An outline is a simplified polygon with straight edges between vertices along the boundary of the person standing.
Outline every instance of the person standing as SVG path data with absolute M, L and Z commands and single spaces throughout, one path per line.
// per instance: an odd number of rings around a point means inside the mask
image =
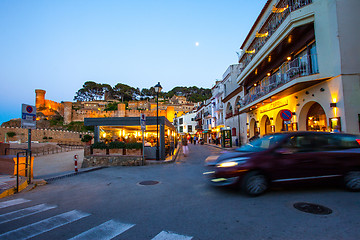
M 188 148 L 188 141 L 186 137 L 183 137 L 182 140 L 182 146 L 184 157 L 185 157 L 187 156 L 189 151 Z

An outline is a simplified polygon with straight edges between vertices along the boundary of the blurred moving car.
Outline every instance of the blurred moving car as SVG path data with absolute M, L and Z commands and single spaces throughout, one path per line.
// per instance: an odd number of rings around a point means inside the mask
M 246 193 L 253 196 L 259 195 L 263 193 L 272 185 L 279 183 L 304 182 L 311 182 L 326 179 L 342 180 L 346 188 L 352 191 L 360 191 L 360 136 L 338 133 L 314 132 L 287 132 L 267 135 L 239 148 L 232 152 L 228 152 L 216 157 L 212 156 L 207 159 L 205 164 L 210 171 L 203 173 L 210 177 L 210 182 L 217 186 L 237 185 Z

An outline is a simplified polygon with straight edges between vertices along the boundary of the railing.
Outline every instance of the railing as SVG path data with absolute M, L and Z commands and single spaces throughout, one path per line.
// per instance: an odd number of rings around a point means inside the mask
M 312 0 L 283 0 L 278 4 L 276 8 L 273 8 L 273 12 L 268 20 L 260 29 L 259 33 L 264 35 L 256 38 L 250 46 L 246 50 L 249 52 L 245 52 L 245 54 L 240 57 L 240 64 L 242 68 L 245 68 L 251 61 L 265 44 L 277 29 L 284 21 L 291 12 L 312 3 Z
M 296 78 L 310 75 L 318 73 L 317 55 L 305 55 L 288 62 L 283 63 L 277 72 L 272 75 L 266 77 L 262 80 L 262 84 L 259 85 L 250 89 L 250 93 L 246 94 L 243 99 L 239 100 L 241 107 L 243 107 L 254 101 L 278 88 Z

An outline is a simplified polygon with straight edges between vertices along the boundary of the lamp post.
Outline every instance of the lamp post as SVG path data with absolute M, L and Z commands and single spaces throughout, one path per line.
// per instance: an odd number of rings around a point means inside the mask
M 162 87 L 160 84 L 160 82 L 158 82 L 158 84 L 154 86 L 155 91 L 157 95 L 157 113 L 156 117 L 157 116 L 156 120 L 157 124 L 157 135 L 156 152 L 156 160 L 160 160 L 159 155 L 159 145 L 158 128 L 158 98 L 160 91 L 161 93 Z
M 238 116 L 238 120 L 239 134 L 238 141 L 238 145 L 241 146 L 241 140 L 240 142 L 241 137 L 240 124 L 240 117 L 239 110 L 241 107 L 240 101 L 239 100 L 236 104 L 237 112 Z

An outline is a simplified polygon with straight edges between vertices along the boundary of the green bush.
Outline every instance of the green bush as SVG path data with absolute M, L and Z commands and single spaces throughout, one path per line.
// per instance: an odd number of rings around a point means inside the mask
M 116 142 L 111 142 L 108 144 L 107 144 L 104 142 L 98 142 L 93 144 L 92 143 L 92 148 L 95 149 L 125 149 L 123 148 L 130 149 L 141 149 L 142 147 L 142 143 L 132 142 L 134 143 Z
M 92 148 L 97 149 L 106 149 L 109 147 L 103 142 L 95 142 L 97 143 L 92 144 Z
M 87 134 L 85 135 L 81 138 L 82 143 L 83 142 L 88 142 L 92 140 L 94 138 L 90 135 Z
M 126 145 L 126 149 L 141 149 L 142 147 L 142 143 L 139 143 L 136 142 L 132 143 L 127 143 Z
M 46 136 L 44 136 L 43 139 L 48 139 L 48 137 Z
M 12 137 L 16 136 L 16 133 L 14 132 L 7 132 L 7 136 L 11 138 Z
M 108 148 L 111 149 L 124 149 L 126 145 L 125 142 L 120 142 L 114 141 L 116 142 L 111 142 L 108 144 Z

